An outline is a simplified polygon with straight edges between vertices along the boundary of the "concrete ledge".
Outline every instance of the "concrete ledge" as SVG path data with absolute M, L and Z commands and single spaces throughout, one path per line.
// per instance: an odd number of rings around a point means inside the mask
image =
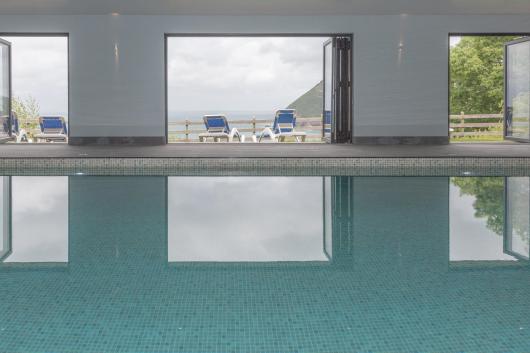
M 158 145 L 162 145 L 166 144 L 166 136 L 146 136 L 124 137 L 115 136 L 113 137 L 69 137 L 69 144 L 72 145 L 136 145 L 149 146 Z
M 368 136 L 366 137 L 353 137 L 353 144 L 379 145 L 442 145 L 449 144 L 449 138 L 446 136 Z

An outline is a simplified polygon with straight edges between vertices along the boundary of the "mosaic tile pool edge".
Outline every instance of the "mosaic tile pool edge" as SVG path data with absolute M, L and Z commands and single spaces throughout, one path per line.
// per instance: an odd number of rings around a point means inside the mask
M 404 176 L 411 175 L 425 176 L 448 175 L 530 175 L 530 158 L 478 158 L 474 157 L 462 158 L 442 158 L 18 158 L 0 159 L 0 175 L 70 175 L 79 174 L 102 175 L 228 175 L 303 175 Z

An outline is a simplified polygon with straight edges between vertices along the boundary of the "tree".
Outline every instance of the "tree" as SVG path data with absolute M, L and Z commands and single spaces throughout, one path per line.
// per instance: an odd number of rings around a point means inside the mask
M 33 128 L 36 126 L 37 120 L 40 115 L 40 108 L 38 103 L 34 97 L 29 96 L 24 99 L 20 97 L 13 97 L 12 102 L 12 109 L 16 114 L 20 124 L 25 127 L 29 127 Z
M 450 106 L 451 114 L 459 114 L 463 112 L 467 114 L 498 114 L 503 112 L 504 88 L 504 43 L 514 39 L 514 36 L 464 36 L 457 45 L 451 48 L 450 55 Z

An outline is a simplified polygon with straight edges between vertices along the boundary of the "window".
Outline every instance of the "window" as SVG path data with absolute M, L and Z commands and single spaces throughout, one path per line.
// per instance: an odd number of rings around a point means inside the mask
M 480 35 L 451 35 L 449 42 L 450 61 L 449 66 L 450 76 L 449 89 L 450 93 L 449 134 L 451 142 L 500 142 L 508 140 L 528 140 L 528 113 L 529 89 L 528 64 L 530 56 L 528 41 L 521 39 L 522 35 L 518 34 L 482 34 Z M 504 89 L 505 81 L 507 86 L 506 93 Z M 509 108 L 504 109 L 505 105 Z
M 11 50 L 9 63 L 5 64 L 6 57 L 2 56 L 2 72 L 7 72 L 3 69 L 9 66 L 8 74 L 11 79 L 10 108 L 6 110 L 3 103 L 0 114 L 5 120 L 3 135 L 9 136 L 1 142 L 30 143 L 67 142 L 68 138 L 68 37 L 64 35 L 2 35 L 0 44 L 7 43 Z
M 166 36 L 167 86 L 167 132 L 168 142 L 230 142 L 241 143 L 290 142 L 294 143 L 351 142 L 351 36 L 178 36 Z

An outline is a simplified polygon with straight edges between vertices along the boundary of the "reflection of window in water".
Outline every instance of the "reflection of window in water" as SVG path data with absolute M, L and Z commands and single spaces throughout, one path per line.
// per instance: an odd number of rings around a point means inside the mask
M 530 177 L 481 177 L 473 178 L 467 177 L 465 178 L 452 178 L 450 205 L 450 245 L 450 261 L 503 261 L 528 260 L 530 253 L 529 239 L 530 219 Z
M 511 261 L 515 258 L 504 253 L 503 248 L 504 213 L 504 177 L 459 177 L 451 178 L 450 189 L 450 262 L 473 261 Z
M 12 221 L 11 232 L 11 253 L 3 261 L 10 263 L 57 263 L 68 262 L 68 177 L 12 177 L 11 182 L 12 205 L 11 214 Z
M 512 255 L 520 259 L 524 259 L 528 260 L 530 255 L 529 238 L 529 230 L 530 226 L 529 222 L 530 214 L 530 178 L 526 177 L 509 177 L 506 182 L 506 213 L 506 231 L 505 250 Z
M 205 178 L 168 177 L 168 258 L 169 262 L 194 261 L 218 261 L 223 262 L 250 261 L 328 261 L 323 248 L 323 181 L 321 177 L 219 177 Z
M 11 252 L 11 243 L 10 220 L 10 177 L 6 176 L 2 176 L 0 183 L 0 228 L 1 232 L 0 251 L 0 261 L 3 261 Z

